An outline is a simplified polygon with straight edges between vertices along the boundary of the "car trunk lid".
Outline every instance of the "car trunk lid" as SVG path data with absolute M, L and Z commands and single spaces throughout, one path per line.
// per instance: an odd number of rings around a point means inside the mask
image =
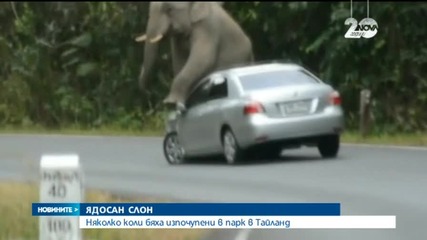
M 330 104 L 330 95 L 334 91 L 329 85 L 320 83 L 321 84 L 306 84 L 298 86 L 291 86 L 280 88 L 251 91 L 247 93 L 247 97 L 251 100 L 261 103 L 264 109 L 264 114 L 273 118 L 279 118 L 301 116 L 315 114 L 321 111 Z

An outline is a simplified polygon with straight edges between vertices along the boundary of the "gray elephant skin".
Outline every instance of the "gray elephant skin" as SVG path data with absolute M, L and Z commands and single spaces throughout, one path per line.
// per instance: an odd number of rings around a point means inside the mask
M 139 86 L 142 91 L 146 90 L 147 83 L 155 63 L 158 51 L 158 45 L 164 37 L 170 39 L 174 78 L 168 96 L 163 100 L 164 104 L 184 103 L 189 90 L 193 85 L 213 71 L 239 65 L 243 65 L 254 61 L 253 49 L 251 40 L 235 20 L 223 9 L 222 2 L 150 2 L 149 17 L 145 34 L 136 38 L 137 43 L 145 41 L 144 58 L 139 77 Z

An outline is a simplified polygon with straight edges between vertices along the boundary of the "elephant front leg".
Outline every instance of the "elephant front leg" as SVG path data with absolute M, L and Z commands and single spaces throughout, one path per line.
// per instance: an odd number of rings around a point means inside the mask
M 188 85 L 185 83 L 190 79 L 186 79 L 176 78 L 173 81 L 170 92 L 169 92 L 168 96 L 164 99 L 163 103 L 167 105 L 174 105 L 178 103 L 185 103 L 186 99 L 187 91 L 186 89 Z
M 175 37 L 171 37 L 171 54 L 173 70 L 174 77 L 177 76 L 184 66 L 188 57 L 188 50 L 185 46 L 188 41 L 189 40 L 183 39 L 184 38 L 177 36 L 173 36 Z
M 207 74 L 212 70 L 216 59 L 216 55 L 217 45 L 215 39 L 209 37 L 209 33 L 199 32 L 194 38 L 193 45 L 191 46 L 190 55 L 182 70 L 179 73 L 174 79 L 172 83 L 171 89 L 169 95 L 164 99 L 163 103 L 168 104 L 185 103 L 188 92 L 193 85 L 196 81 L 200 81 Z

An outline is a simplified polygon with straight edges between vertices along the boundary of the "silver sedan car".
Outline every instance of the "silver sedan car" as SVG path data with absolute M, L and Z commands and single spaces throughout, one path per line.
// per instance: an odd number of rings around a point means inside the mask
M 206 77 L 195 86 L 184 104 L 177 104 L 177 110 L 169 115 L 166 124 L 166 134 L 163 144 L 165 157 L 170 164 L 182 163 L 187 159 L 196 157 L 222 155 L 230 165 L 254 157 L 279 157 L 283 149 L 296 148 L 304 146 L 311 147 L 317 147 L 322 157 L 327 158 L 337 157 L 340 144 L 340 136 L 344 127 L 344 118 L 339 93 L 332 87 L 322 81 L 306 69 L 296 64 L 268 63 L 234 68 L 215 72 Z

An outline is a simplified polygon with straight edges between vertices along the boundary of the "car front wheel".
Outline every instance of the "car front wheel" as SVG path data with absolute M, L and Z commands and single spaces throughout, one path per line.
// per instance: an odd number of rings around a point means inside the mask
M 236 139 L 234 135 L 231 131 L 227 129 L 223 132 L 222 136 L 223 150 L 224 156 L 228 164 L 235 164 L 241 161 L 243 157 L 243 150 L 239 147 Z
M 165 157 L 169 164 L 180 164 L 184 162 L 185 160 L 184 156 L 184 152 L 181 146 L 178 141 L 178 136 L 176 132 L 173 132 L 169 133 L 165 136 L 163 144 L 164 152 Z
M 335 158 L 337 155 L 339 150 L 340 144 L 340 136 L 338 135 L 329 135 L 331 136 L 326 136 L 321 138 L 318 143 L 318 149 L 323 158 Z

